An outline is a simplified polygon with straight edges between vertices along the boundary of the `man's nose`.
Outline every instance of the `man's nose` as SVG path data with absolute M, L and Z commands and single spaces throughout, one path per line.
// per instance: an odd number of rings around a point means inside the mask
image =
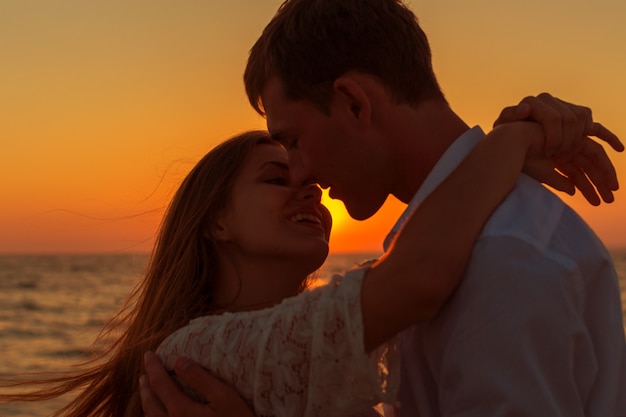
M 315 182 L 310 172 L 303 163 L 301 159 L 301 155 L 295 152 L 288 152 L 289 157 L 290 173 L 294 184 L 299 184 L 304 185 L 311 184 Z

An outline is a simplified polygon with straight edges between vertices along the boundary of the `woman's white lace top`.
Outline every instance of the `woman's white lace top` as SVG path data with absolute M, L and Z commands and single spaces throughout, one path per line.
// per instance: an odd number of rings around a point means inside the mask
M 304 417 L 347 417 L 367 412 L 375 404 L 394 401 L 399 381 L 399 360 L 395 341 L 388 342 L 369 354 L 365 354 L 360 297 L 364 269 L 357 269 L 333 278 L 331 283 L 284 300 L 281 304 L 264 310 L 201 317 L 169 336 L 160 346 L 157 352 L 163 360 L 167 368 L 172 369 L 176 356 L 186 357 L 200 363 L 214 375 L 234 386 L 251 405 L 258 416 Z

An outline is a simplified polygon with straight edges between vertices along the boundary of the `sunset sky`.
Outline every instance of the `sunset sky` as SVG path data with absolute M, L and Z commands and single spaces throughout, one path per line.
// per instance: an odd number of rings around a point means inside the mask
M 121 252 L 149 251 L 164 208 L 182 178 L 201 156 L 220 141 L 245 130 L 263 128 L 265 122 L 249 107 L 241 79 L 249 49 L 281 2 L 277 0 L 168 0 L 134 1 L 0 0 L 0 253 Z M 435 70 L 449 102 L 469 125 L 481 124 L 487 131 L 502 108 L 544 91 L 593 109 L 595 118 L 626 141 L 626 1 L 616 0 L 443 1 L 412 1 L 408 3 L 417 14 L 433 48 Z M 335 252 L 380 250 L 382 239 L 403 207 L 390 201 L 380 213 L 366 222 L 349 221 L 339 202 L 329 203 L 336 217 L 331 249 Z M 586 205 L 579 197 L 562 197 L 582 215 L 610 248 L 626 248 L 626 155 L 609 151 L 618 169 L 623 189 L 616 194 L 617 203 L 596 208 Z

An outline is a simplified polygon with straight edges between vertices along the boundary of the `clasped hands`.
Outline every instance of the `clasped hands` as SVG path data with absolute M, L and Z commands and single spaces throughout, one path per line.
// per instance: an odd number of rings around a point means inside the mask
M 592 113 L 589 108 L 565 102 L 546 93 L 542 93 L 536 97 L 529 96 L 523 99 L 518 105 L 505 108 L 494 123 L 494 128 L 507 123 L 526 120 L 538 123 L 543 130 L 544 140 L 533 147 L 524 167 L 524 172 L 541 182 L 573 196 L 577 188 L 591 205 L 599 205 L 602 201 L 609 203 L 614 201 L 613 193 L 619 186 L 615 168 L 602 145 L 590 137 L 595 137 L 607 143 L 615 150 L 621 152 L 625 147 L 616 135 L 599 123 L 593 121 Z

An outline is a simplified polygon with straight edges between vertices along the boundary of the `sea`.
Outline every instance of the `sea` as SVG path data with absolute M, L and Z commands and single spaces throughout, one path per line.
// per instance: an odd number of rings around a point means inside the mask
M 106 322 L 115 314 L 143 273 L 148 259 L 146 254 L 101 254 L 97 255 L 0 255 L 0 379 L 32 372 L 43 372 L 53 370 L 65 370 L 85 358 L 96 336 Z M 43 417 L 48 416 L 67 402 L 66 398 L 44 402 L 0 404 L 0 417 Z M 325 265 L 318 273 L 319 282 L 324 282 L 333 274 L 350 268 L 365 260 L 374 258 L 379 254 L 356 253 L 352 254 L 331 254 Z M 626 250 L 611 251 L 620 279 L 622 302 L 626 307 Z M 626 308 L 623 315 L 626 323 Z

